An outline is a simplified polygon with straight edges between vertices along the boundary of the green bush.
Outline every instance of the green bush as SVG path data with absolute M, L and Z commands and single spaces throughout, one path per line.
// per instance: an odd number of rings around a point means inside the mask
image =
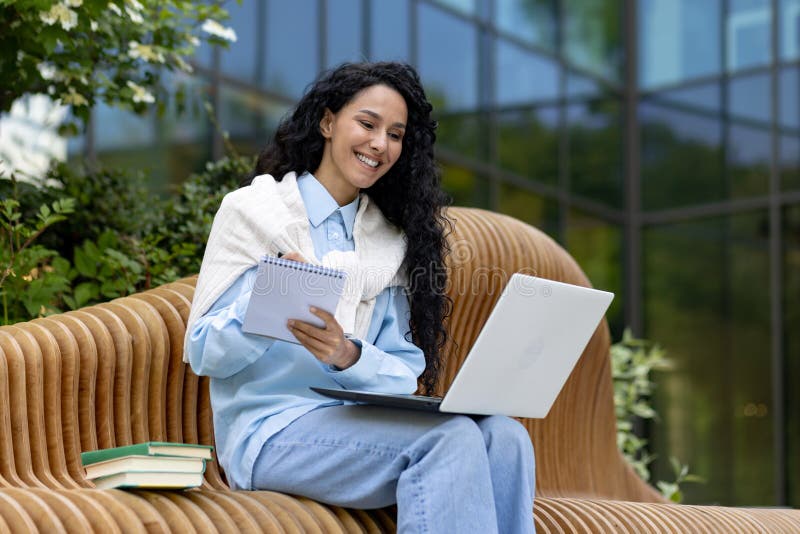
M 0 178 L 0 188 L 2 233 L 0 237 L 0 293 L 3 305 L 3 323 L 7 324 L 97 303 L 154 287 L 198 272 L 214 215 L 224 194 L 236 188 L 253 166 L 252 159 L 235 157 L 208 164 L 204 172 L 192 175 L 170 197 L 163 199 L 147 190 L 143 174 L 109 169 L 74 169 L 62 164 L 53 166 L 43 187 L 19 183 L 12 178 Z

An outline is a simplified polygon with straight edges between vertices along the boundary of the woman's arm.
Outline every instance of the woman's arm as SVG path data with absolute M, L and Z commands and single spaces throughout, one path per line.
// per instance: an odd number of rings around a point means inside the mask
M 385 312 L 373 344 L 361 339 L 351 339 L 360 349 L 360 357 L 351 367 L 341 370 L 331 367 L 327 368 L 329 375 L 345 389 L 362 389 L 379 392 L 396 393 L 413 393 L 417 388 L 417 377 L 425 370 L 425 357 L 420 349 L 404 337 L 409 330 L 408 319 L 410 315 L 408 299 L 404 289 L 397 287 L 389 287 L 377 296 L 376 311 L 382 306 Z
M 257 268 L 253 267 L 238 278 L 202 317 L 195 321 L 189 337 L 189 363 L 196 374 L 210 376 L 216 378 L 226 378 L 238 372 L 262 356 L 272 346 L 273 340 L 262 336 L 243 333 L 241 329 L 253 285 L 253 280 Z

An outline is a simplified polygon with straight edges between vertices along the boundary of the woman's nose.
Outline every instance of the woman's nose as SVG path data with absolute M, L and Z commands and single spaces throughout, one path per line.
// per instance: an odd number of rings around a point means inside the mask
M 374 150 L 378 152 L 382 152 L 385 150 L 387 143 L 384 133 L 378 133 L 375 135 L 373 135 L 370 141 L 370 147 Z

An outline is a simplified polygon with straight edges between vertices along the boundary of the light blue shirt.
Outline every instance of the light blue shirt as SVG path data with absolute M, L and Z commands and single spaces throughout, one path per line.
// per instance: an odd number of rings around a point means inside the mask
M 367 336 L 353 341 L 362 348 L 359 360 L 347 369 L 337 370 L 321 362 L 302 346 L 242 332 L 241 328 L 256 271 L 254 267 L 241 276 L 192 327 L 188 349 L 190 365 L 196 374 L 210 376 L 210 391 L 218 458 L 234 488 L 251 490 L 253 465 L 265 442 L 297 418 L 318 407 L 344 403 L 317 394 L 309 390 L 309 386 L 368 390 L 392 393 L 413 393 L 417 387 L 417 377 L 424 371 L 425 363 L 423 352 L 406 338 L 410 313 L 407 295 L 401 287 L 388 287 L 378 294 Z M 305 173 L 296 181 L 307 211 L 315 254 L 319 259 L 332 250 L 354 251 L 352 233 L 359 200 L 342 207 L 312 175 Z

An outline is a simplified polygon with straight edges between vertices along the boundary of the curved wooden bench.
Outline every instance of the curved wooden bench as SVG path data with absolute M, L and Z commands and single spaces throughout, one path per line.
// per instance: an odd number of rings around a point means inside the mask
M 183 339 L 197 277 L 190 277 L 143 293 L 75 311 L 0 328 L 0 532 L 77 531 L 138 533 L 195 531 L 300 533 L 389 532 L 396 531 L 396 507 L 366 511 L 330 506 L 304 498 L 263 491 L 230 491 L 216 462 L 209 462 L 203 488 L 179 492 L 94 490 L 80 466 L 80 451 L 153 439 L 214 444 L 208 377 L 198 377 L 182 361 Z M 612 385 L 608 355 L 610 339 L 605 321 L 597 329 L 546 420 L 522 420 L 535 445 L 537 460 L 537 502 L 532 517 L 539 533 L 617 532 L 622 533 L 669 533 L 800 532 L 800 512 L 794 510 L 672 505 L 639 478 L 617 451 Z M 451 334 L 437 391 L 445 393 L 511 273 L 521 271 L 575 284 L 590 285 L 580 268 L 562 248 L 543 233 L 512 218 L 475 209 L 452 208 L 448 213 L 455 226 L 448 239 L 452 249 L 448 264 L 454 312 L 447 322 Z

